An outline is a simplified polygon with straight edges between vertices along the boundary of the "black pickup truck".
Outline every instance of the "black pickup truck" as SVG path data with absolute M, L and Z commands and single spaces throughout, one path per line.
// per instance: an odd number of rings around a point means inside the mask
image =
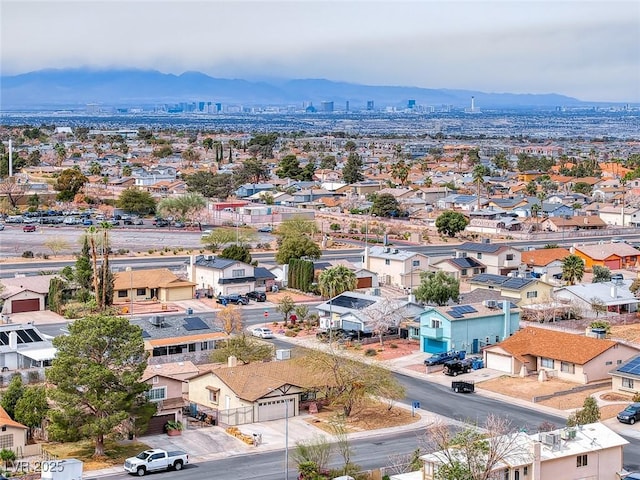
M 451 376 L 456 376 L 460 374 L 468 373 L 472 367 L 472 361 L 469 359 L 465 359 L 461 360 L 451 360 L 444 363 L 443 368 L 443 374 Z
M 444 364 L 449 361 L 456 360 L 460 360 L 465 358 L 466 352 L 464 351 L 457 351 L 451 350 L 451 351 L 434 354 L 430 357 L 425 360 L 424 363 L 427 366 L 440 365 Z
M 241 305 L 248 305 L 249 300 L 246 296 L 238 294 L 231 294 L 227 295 L 221 295 L 217 297 L 216 302 L 226 306 L 226 305 L 230 304 Z
M 459 393 L 473 393 L 475 389 L 474 381 L 452 381 L 451 387 L 454 392 Z

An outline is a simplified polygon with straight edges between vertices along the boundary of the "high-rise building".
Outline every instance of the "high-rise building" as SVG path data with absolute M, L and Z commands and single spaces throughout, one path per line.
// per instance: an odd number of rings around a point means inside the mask
M 374 102 L 373 100 L 369 100 L 368 102 L 367 100 L 367 105 L 366 109 L 369 111 L 374 110 Z
M 332 101 L 325 101 L 321 102 L 321 110 L 322 112 L 329 113 L 334 111 L 334 102 Z
M 407 103 L 407 108 L 412 109 L 416 106 L 416 100 L 413 99 L 409 99 Z

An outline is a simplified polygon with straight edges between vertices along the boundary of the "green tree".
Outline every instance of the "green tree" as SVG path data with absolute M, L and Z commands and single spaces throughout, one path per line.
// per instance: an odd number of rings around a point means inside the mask
M 300 166 L 299 161 L 295 155 L 291 154 L 282 158 L 279 163 L 279 168 L 275 171 L 276 175 L 280 178 L 299 179 L 302 173 L 302 169 Z
M 140 380 L 148 362 L 140 327 L 130 324 L 127 318 L 104 315 L 91 315 L 79 319 L 68 326 L 69 334 L 54 338 L 53 343 L 57 350 L 56 356 L 46 374 L 47 380 L 52 386 L 48 392 L 53 403 L 49 432 L 52 439 L 65 440 L 76 438 L 92 438 L 94 442 L 94 456 L 104 456 L 104 437 L 129 419 L 133 410 L 145 403 L 144 394 L 150 386 Z
M 456 301 L 459 296 L 459 281 L 452 276 L 442 271 L 436 272 L 421 272 L 421 283 L 414 291 L 417 300 L 427 303 L 443 306 L 447 304 L 450 300 Z
M 315 163 L 310 160 L 309 161 L 303 168 L 301 173 L 299 177 L 299 180 L 304 181 L 312 181 L 315 174 L 316 168 Z
M 60 166 L 66 158 L 67 154 L 67 151 L 65 146 L 61 143 L 56 143 L 54 147 L 54 150 L 56 154 L 57 165 Z
M 231 245 L 227 247 L 220 253 L 219 258 L 223 258 L 228 259 L 235 260 L 249 264 L 251 263 L 252 257 L 250 252 L 250 248 L 246 245 Z
M 66 282 L 62 278 L 55 277 L 50 280 L 48 296 L 48 304 L 49 310 L 59 314 L 62 312 L 62 306 L 63 302 L 64 290 L 66 286 Z
M 319 259 L 321 255 L 321 251 L 318 245 L 310 238 L 304 235 L 297 237 L 285 237 L 281 244 L 275 257 L 276 262 L 281 265 L 288 264 L 291 259 L 302 258 L 304 257 L 310 259 L 315 260 Z
M 132 167 L 129 165 L 124 165 L 122 169 L 122 176 L 126 177 L 130 177 L 132 174 Z
M 273 151 L 278 139 L 278 133 L 268 133 L 266 134 L 257 134 L 249 140 L 248 144 L 247 144 L 249 152 L 254 155 L 259 156 L 263 159 L 268 159 L 273 158 Z M 259 181 L 254 182 L 259 184 Z
M 254 184 L 258 184 L 269 178 L 269 167 L 256 158 L 249 158 L 243 162 L 241 168 L 236 171 L 236 183 L 242 184 L 248 182 Z
M 271 360 L 274 355 L 274 348 L 272 344 L 254 339 L 243 334 L 218 343 L 215 349 L 210 356 L 211 361 L 217 363 L 226 363 L 230 356 L 235 356 L 240 363 L 245 364 L 253 362 L 261 362 Z
M 284 324 L 286 325 L 289 319 L 290 314 L 295 310 L 295 303 L 289 295 L 285 295 L 278 303 L 276 310 L 283 315 Z
M 328 156 L 321 157 L 319 169 L 331 170 L 335 169 L 337 164 L 336 159 L 335 157 L 326 155 Z
M 91 263 L 91 253 L 88 236 L 84 235 L 83 238 L 83 242 L 81 251 L 76 260 L 75 267 L 75 273 L 74 278 L 80 287 L 87 290 L 91 290 L 92 283 L 93 271 Z
M 363 165 L 362 161 L 360 157 L 356 152 L 350 153 L 344 166 L 342 174 L 344 182 L 350 184 L 359 182 L 364 180 L 364 176 L 361 170 Z
M 232 243 L 236 243 L 240 245 L 246 244 L 252 241 L 255 237 L 255 232 L 248 229 L 220 228 L 214 228 L 212 232 L 202 237 L 201 242 L 210 250 L 214 251 L 224 245 Z
M 400 209 L 397 199 L 391 194 L 387 193 L 381 194 L 374 194 L 370 213 L 380 217 L 385 217 L 398 216 Z
M 170 156 L 173 154 L 173 150 L 171 146 L 169 145 L 163 145 L 153 150 L 152 155 L 157 158 L 165 158 Z
M 17 403 L 23 395 L 25 390 L 21 374 L 13 374 L 8 387 L 2 395 L 0 400 L 0 404 L 11 418 L 15 420 L 15 411 Z
M 228 174 L 214 174 L 210 172 L 200 171 L 190 175 L 186 176 L 185 180 L 189 192 L 196 192 L 207 198 L 217 198 L 221 200 L 227 199 L 233 191 L 234 185 L 232 175 Z
M 299 216 L 295 216 L 282 222 L 278 227 L 275 233 L 278 236 L 282 239 L 288 237 L 311 236 L 318 232 L 318 229 L 315 221 L 304 218 Z
M 88 181 L 87 177 L 81 173 L 78 169 L 72 168 L 63 170 L 54 185 L 54 189 L 58 191 L 58 200 L 63 201 L 72 201 L 77 193 L 81 190 Z
M 15 420 L 30 428 L 29 429 L 31 438 L 34 427 L 35 428 L 41 427 L 44 420 L 47 417 L 49 408 L 46 395 L 46 388 L 43 386 L 26 386 L 22 395 L 17 402 L 15 406 Z
M 583 408 L 572 413 L 567 420 L 567 426 L 571 427 L 581 425 L 599 422 L 601 415 L 596 399 L 588 395 L 583 402 Z
M 123 191 L 118 198 L 116 203 L 117 207 L 127 212 L 142 215 L 146 215 L 154 213 L 156 209 L 156 201 L 149 192 L 134 187 L 130 187 Z
M 410 165 L 407 165 L 403 159 L 393 165 L 391 169 L 391 176 L 399 181 L 401 185 L 405 185 L 407 181 L 410 171 Z
M 510 164 L 505 152 L 499 152 L 493 157 L 493 162 L 496 168 L 501 170 L 503 175 L 504 175 L 505 171 L 509 168 Z
M 318 278 L 318 285 L 322 296 L 331 299 L 346 291 L 351 291 L 355 289 L 357 284 L 357 279 L 355 273 L 344 265 L 338 265 L 322 271 Z
M 435 225 L 439 233 L 446 235 L 452 238 L 465 229 L 468 223 L 468 222 L 464 215 L 461 213 L 453 211 L 445 211 L 437 217 Z
M 585 195 L 590 195 L 592 190 L 592 186 L 589 183 L 585 182 L 576 182 L 573 186 L 572 191 L 576 193 L 579 193 Z
M 600 283 L 607 282 L 611 280 L 611 273 L 610 269 L 604 266 L 594 265 L 592 270 L 593 276 L 592 283 Z
M 585 263 L 580 256 L 572 254 L 565 257 L 562 261 L 562 279 L 566 281 L 571 285 L 573 285 L 577 282 L 581 281 L 584 275 L 585 269 Z
M 203 138 L 202 144 L 204 148 L 206 153 L 207 153 L 213 148 L 213 144 L 214 142 L 212 138 L 208 137 L 204 139 Z
M 2 460 L 5 467 L 5 470 L 8 470 L 8 467 L 9 463 L 13 463 L 16 459 L 17 458 L 16 453 L 12 450 L 7 448 L 3 448 L 0 452 L 0 460 Z
M 177 197 L 172 197 L 166 198 L 160 201 L 157 206 L 158 211 L 172 215 L 176 215 L 182 220 L 192 220 L 196 217 L 198 213 L 206 207 L 207 203 L 203 196 L 198 193 L 190 192 Z

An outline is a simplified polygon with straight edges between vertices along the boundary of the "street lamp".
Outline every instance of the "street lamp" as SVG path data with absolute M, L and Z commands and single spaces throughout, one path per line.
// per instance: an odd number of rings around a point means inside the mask
M 288 441 L 288 409 L 289 399 L 285 399 L 285 480 L 289 480 L 289 462 Z
M 130 309 L 129 313 L 131 318 L 133 314 L 133 293 L 134 295 L 133 287 L 132 268 L 129 266 L 125 268 L 127 269 L 125 270 L 129 272 L 130 282 Z

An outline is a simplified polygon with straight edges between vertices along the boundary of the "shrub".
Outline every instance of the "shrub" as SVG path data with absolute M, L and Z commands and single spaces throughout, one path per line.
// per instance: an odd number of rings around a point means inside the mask
M 34 254 L 33 252 L 28 250 L 23 252 L 22 255 L 23 258 L 34 258 Z
M 154 249 L 150 249 L 149 248 L 148 253 L 151 254 L 155 253 L 155 250 Z
M 377 353 L 376 349 L 370 348 L 368 349 L 366 349 L 364 353 L 365 356 L 376 356 L 377 354 Z
M 286 337 L 296 337 L 298 333 L 294 330 L 290 330 L 290 329 L 286 331 L 285 334 Z
M 38 371 L 37 371 L 32 370 L 28 372 L 28 383 L 38 383 L 40 380 L 40 376 Z
M 398 347 L 399 346 L 395 343 L 392 343 L 388 346 L 393 349 L 397 349 Z
M 129 251 L 128 249 L 127 249 L 121 248 L 117 250 L 117 254 L 120 255 L 124 255 L 130 252 Z

